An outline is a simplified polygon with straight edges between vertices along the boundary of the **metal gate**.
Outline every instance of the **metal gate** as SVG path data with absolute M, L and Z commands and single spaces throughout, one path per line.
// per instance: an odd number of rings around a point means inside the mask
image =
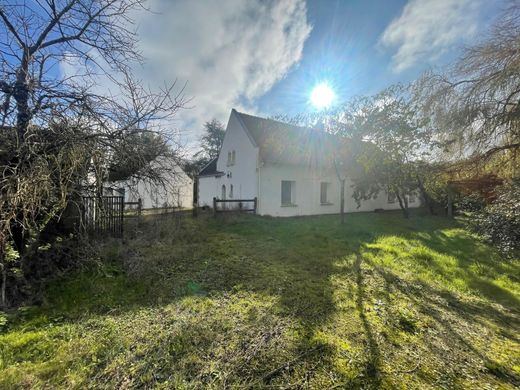
M 109 235 L 115 237 L 123 237 L 124 196 L 103 196 L 99 197 L 83 196 L 83 210 L 82 221 L 86 232 L 92 235 Z

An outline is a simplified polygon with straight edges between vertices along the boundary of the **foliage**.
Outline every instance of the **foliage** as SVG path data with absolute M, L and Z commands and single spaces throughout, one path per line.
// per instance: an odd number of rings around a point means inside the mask
M 124 181 L 134 177 L 145 178 L 152 181 L 157 178 L 154 172 L 154 164 L 160 159 L 173 154 L 171 149 L 168 145 L 167 140 L 157 134 L 147 132 L 131 134 L 124 138 L 117 141 L 108 166 L 108 174 L 106 180 L 110 182 Z M 168 159 L 168 163 L 173 163 L 172 159 Z
M 200 140 L 201 150 L 194 154 L 192 160 L 185 163 L 185 170 L 191 177 L 195 177 L 211 160 L 218 157 L 225 135 L 225 128 L 223 124 L 216 119 L 214 119 L 204 124 L 204 133 Z
M 3 274 L 0 289 L 0 306 L 5 306 L 6 274 L 10 265 L 5 260 L 5 247 L 13 245 L 24 263 L 24 253 L 50 222 L 56 222 L 67 206 L 88 185 L 88 189 L 100 195 L 108 175 L 120 177 L 135 176 L 161 182 L 174 168 L 165 169 L 165 164 L 148 164 L 151 159 L 158 156 L 171 159 L 180 153 L 172 146 L 175 138 L 171 121 L 178 110 L 184 106 L 182 93 L 174 94 L 175 84 L 156 90 L 146 87 L 132 75 L 131 66 L 143 61 L 138 51 L 136 34 L 132 27 L 132 19 L 144 6 L 144 0 L 58 0 L 38 3 L 34 8 L 21 1 L 0 4 L 0 65 L 3 73 L 0 82 L 0 206 L 0 266 Z M 71 75 L 56 71 L 65 63 L 74 69 Z
M 472 228 L 490 242 L 497 246 L 501 252 L 510 256 L 514 256 L 518 254 L 520 250 L 520 183 L 518 180 L 503 186 L 497 190 L 498 194 L 496 199 L 490 204 L 482 208 L 476 210 L 470 221 Z
M 491 158 L 497 158 L 507 165 L 510 173 L 518 169 L 518 151 L 520 147 L 520 75 L 518 71 L 520 64 L 520 5 L 513 1 L 500 17 L 488 36 L 476 45 L 466 48 L 458 61 L 447 71 L 443 74 L 428 72 L 415 84 L 416 98 L 425 114 L 433 119 L 436 126 L 434 138 L 444 149 L 448 158 L 458 159 L 460 155 L 471 156 L 466 162 L 478 164 L 488 163 Z
M 354 182 L 354 195 L 357 202 L 375 197 L 383 190 L 396 196 L 405 217 L 408 217 L 408 201 L 406 197 L 421 190 L 421 177 L 427 176 L 425 170 L 426 164 L 420 161 L 428 156 L 429 148 L 429 133 L 426 120 L 418 115 L 418 111 L 405 88 L 399 85 L 395 85 L 374 96 L 361 98 L 350 103 L 339 116 L 344 123 L 343 130 L 338 134 L 351 137 L 353 142 L 357 142 L 358 148 L 356 155 L 356 161 L 362 168 L 361 172 L 353 172 L 351 175 Z
M 477 193 L 472 193 L 474 194 L 462 195 L 455 203 L 455 205 L 458 210 L 466 212 L 476 212 L 481 211 L 485 206 L 485 199 L 483 199 L 481 195 Z
M 282 388 L 289 386 L 309 388 L 427 388 L 433 385 L 445 388 L 517 388 L 520 372 L 520 359 L 517 332 L 520 292 L 518 259 L 506 262 L 490 247 L 480 242 L 453 220 L 414 213 L 405 221 L 396 212 L 348 214 L 345 226 L 333 216 L 281 219 L 240 216 L 223 219 L 178 217 L 146 219 L 134 241 L 107 241 L 99 248 L 103 268 L 69 275 L 48 285 L 43 306 L 25 308 L 9 315 L 6 327 L 0 335 L 0 388 Z
M 205 132 L 201 139 L 201 148 L 203 149 L 194 156 L 199 157 L 203 157 L 209 160 L 213 159 L 217 157 L 220 151 L 225 134 L 225 129 L 223 124 L 214 118 L 213 120 L 204 124 Z

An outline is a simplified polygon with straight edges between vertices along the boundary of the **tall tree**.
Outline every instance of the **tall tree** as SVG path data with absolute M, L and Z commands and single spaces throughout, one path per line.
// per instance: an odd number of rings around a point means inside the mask
M 176 158 L 178 154 L 170 141 L 174 139 L 173 125 L 170 121 L 184 103 L 182 95 L 173 84 L 156 91 L 144 85 L 132 75 L 132 64 L 143 62 L 137 47 L 137 34 L 133 26 L 132 15 L 143 8 L 146 0 L 55 0 L 29 1 L 15 0 L 0 4 L 0 65 L 2 72 L 0 83 L 0 163 L 0 266 L 5 281 L 8 267 L 6 254 L 9 246 L 22 254 L 30 241 L 51 221 L 59 217 L 75 191 L 79 191 L 88 178 L 97 177 L 97 184 L 108 178 L 110 168 L 130 158 L 136 169 L 125 174 L 139 175 L 150 158 L 150 148 L 136 146 L 141 140 L 144 145 L 150 145 L 150 139 L 160 140 L 155 146 L 169 144 L 154 150 L 168 158 Z M 146 171 L 147 177 L 160 182 L 165 176 L 162 170 Z M 73 68 L 72 72 L 61 71 L 68 65 Z M 6 305 L 5 294 L 0 304 Z M 1 287 L 5 293 L 6 281 Z
M 488 35 L 480 43 L 466 48 L 458 61 L 444 73 L 427 72 L 415 85 L 416 97 L 420 100 L 425 114 L 433 119 L 436 124 L 435 138 L 444 148 L 448 159 L 458 159 L 462 156 L 469 162 L 487 164 L 493 157 L 507 163 L 513 176 L 520 174 L 519 167 L 520 130 L 520 5 L 517 1 L 511 5 L 498 20 Z
M 339 116 L 343 124 L 340 128 L 340 134 L 350 137 L 356 145 L 354 149 L 356 165 L 350 174 L 354 184 L 354 198 L 358 202 L 376 197 L 382 190 L 396 197 L 405 217 L 409 217 L 408 206 L 408 196 L 421 189 L 421 166 L 420 162 L 429 152 L 429 133 L 426 120 L 417 114 L 417 108 L 411 99 L 407 88 L 399 85 L 395 85 L 374 96 L 361 98 L 352 101 Z
M 213 159 L 218 157 L 225 135 L 225 129 L 223 124 L 216 119 L 212 119 L 204 124 L 204 132 L 200 140 L 201 150 L 194 154 L 190 161 L 185 162 L 184 169 L 191 177 L 195 177 L 205 165 L 206 165 Z
M 201 146 L 202 150 L 198 152 L 195 156 L 198 158 L 203 158 L 208 161 L 218 157 L 219 152 L 223 142 L 225 134 L 225 129 L 223 124 L 216 119 L 212 120 L 204 124 L 204 133 L 201 139 Z

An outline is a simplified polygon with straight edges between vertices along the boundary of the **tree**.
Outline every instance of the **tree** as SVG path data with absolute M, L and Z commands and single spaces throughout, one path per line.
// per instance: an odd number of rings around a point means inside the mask
M 13 262 L 7 262 L 7 253 L 15 249 L 23 262 L 25 249 L 51 221 L 56 221 L 71 199 L 94 177 L 98 190 L 104 181 L 117 173 L 121 175 L 121 167 L 131 161 L 131 167 L 127 166 L 123 176 L 144 176 L 149 180 L 160 183 L 166 177 L 164 163 L 159 168 L 147 163 L 155 156 L 178 157 L 171 120 L 186 101 L 173 83 L 157 91 L 145 86 L 133 76 L 131 65 L 143 61 L 137 48 L 137 35 L 132 23 L 132 15 L 143 8 L 145 0 L 45 0 L 36 2 L 14 1 L 0 5 L 0 65 L 3 73 L 0 82 L 0 168 L 3 173 L 0 182 L 0 261 L 2 274 L 2 305 L 6 305 L 6 275 Z M 68 74 L 58 71 L 64 65 L 72 66 L 75 70 Z
M 216 119 L 210 120 L 212 121 L 204 123 L 204 130 L 205 132 L 201 139 L 201 146 L 202 150 L 195 154 L 195 158 L 202 158 L 209 161 L 217 157 L 219 153 L 224 139 L 225 133 L 225 129 L 223 124 Z
M 415 85 L 416 98 L 420 100 L 424 114 L 432 118 L 436 126 L 434 138 L 445 149 L 447 159 L 460 159 L 461 155 L 466 162 L 475 165 L 486 165 L 494 158 L 501 165 L 508 164 L 509 173 L 514 177 L 519 174 L 518 153 L 520 146 L 520 4 L 512 3 L 492 29 L 486 39 L 475 45 L 465 49 L 460 59 L 447 71 L 441 74 L 430 72 L 426 73 Z
M 213 159 L 218 157 L 225 135 L 225 129 L 223 124 L 216 119 L 212 119 L 212 120 L 204 124 L 204 133 L 200 140 L 201 150 L 194 154 L 192 160 L 185 162 L 184 167 L 185 171 L 192 177 L 195 177 L 201 170 L 205 166 Z
M 354 150 L 357 169 L 353 167 L 350 175 L 354 183 L 354 197 L 359 204 L 361 200 L 366 200 L 377 196 L 383 190 L 396 197 L 406 219 L 409 215 L 407 196 L 422 189 L 421 182 L 421 159 L 430 152 L 429 147 L 429 133 L 426 120 L 417 114 L 417 108 L 412 101 L 407 89 L 399 85 L 395 85 L 374 96 L 355 99 L 339 114 L 340 121 L 344 123 L 339 129 L 341 134 L 350 138 L 355 145 Z

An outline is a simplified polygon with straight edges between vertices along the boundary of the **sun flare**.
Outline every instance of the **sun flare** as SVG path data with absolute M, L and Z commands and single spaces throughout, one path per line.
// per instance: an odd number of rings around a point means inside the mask
M 331 105 L 335 98 L 335 94 L 333 90 L 325 83 L 321 83 L 314 87 L 312 91 L 310 99 L 313 106 L 319 109 L 327 108 Z

